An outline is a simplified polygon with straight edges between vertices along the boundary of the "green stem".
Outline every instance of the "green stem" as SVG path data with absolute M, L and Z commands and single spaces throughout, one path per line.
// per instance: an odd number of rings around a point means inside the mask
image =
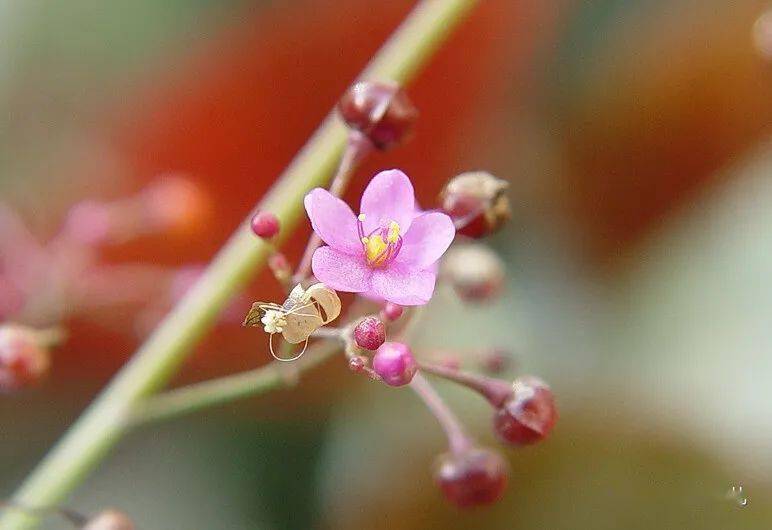
M 230 298 L 260 271 L 269 252 L 269 245 L 254 238 L 250 231 L 248 217 L 214 259 L 199 281 L 170 313 L 126 365 L 25 481 L 14 496 L 14 500 L 23 505 L 54 505 L 63 501 L 84 479 L 122 437 L 126 428 L 123 418 L 138 403 L 164 386 L 186 358 L 192 348 L 213 325 L 218 315 Z M 378 53 L 360 78 L 395 81 L 404 84 L 410 80 L 449 33 L 476 4 L 479 0 L 423 0 Z M 301 217 L 303 197 L 311 187 L 322 185 L 328 180 L 340 157 L 347 137 L 347 130 L 331 113 L 282 175 L 257 208 L 273 212 L 283 225 L 281 240 L 291 233 Z M 0 530 L 18 530 L 37 526 L 37 517 L 8 511 L 0 520 Z
M 290 364 L 274 362 L 257 369 L 196 384 L 169 391 L 150 398 L 137 405 L 128 419 L 130 426 L 135 426 L 158 422 L 188 414 L 213 406 L 264 393 L 280 388 L 294 385 L 301 374 L 319 365 L 341 350 L 341 343 L 337 341 L 325 341 L 313 345 L 300 360 Z

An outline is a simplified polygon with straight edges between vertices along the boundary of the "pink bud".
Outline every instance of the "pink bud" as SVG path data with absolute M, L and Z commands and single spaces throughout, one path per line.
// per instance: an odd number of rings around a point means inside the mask
M 81 243 L 89 245 L 103 244 L 109 238 L 112 225 L 111 212 L 108 204 L 91 201 L 83 201 L 73 206 L 69 211 L 64 222 L 64 232 L 70 237 Z
M 38 383 L 48 370 L 50 365 L 49 353 L 38 341 L 35 331 L 21 326 L 9 325 L 2 325 L 0 329 L 0 392 L 11 392 L 32 386 Z
M 377 350 L 385 341 L 386 336 L 385 331 L 385 326 L 383 322 L 377 318 L 373 317 L 368 317 L 361 320 L 354 330 L 354 339 L 359 347 L 369 350 Z
M 402 386 L 410 383 L 417 370 L 417 364 L 413 355 L 409 347 L 403 343 L 391 342 L 385 342 L 378 349 L 373 358 L 373 369 L 384 382 L 391 386 Z
M 277 235 L 280 228 L 279 220 L 273 213 L 267 212 L 259 212 L 251 219 L 251 227 L 253 232 L 260 238 L 269 239 Z
M 391 302 L 387 302 L 383 308 L 381 312 L 381 316 L 386 320 L 391 322 L 395 321 L 400 318 L 403 313 L 404 308 L 401 306 Z

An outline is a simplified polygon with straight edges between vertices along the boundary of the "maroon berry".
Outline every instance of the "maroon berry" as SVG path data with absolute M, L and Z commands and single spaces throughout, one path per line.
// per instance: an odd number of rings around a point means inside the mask
M 513 396 L 497 410 L 494 417 L 494 428 L 500 439 L 506 443 L 516 445 L 526 445 L 538 442 L 546 438 L 553 428 L 557 419 L 557 412 L 552 392 L 546 383 L 535 377 L 525 377 L 516 379 L 513 385 Z
M 354 330 L 354 339 L 358 346 L 365 349 L 373 351 L 378 349 L 385 341 L 386 336 L 384 323 L 380 319 L 373 317 L 366 317 L 358 323 Z
M 32 386 L 39 382 L 49 369 L 50 363 L 49 353 L 39 342 L 34 331 L 20 326 L 4 325 L 0 329 L 0 392 L 11 392 Z
M 391 342 L 386 342 L 379 347 L 373 358 L 373 368 L 377 375 L 387 384 L 391 386 L 402 386 L 410 383 L 417 370 L 417 364 L 409 347 L 403 343 Z
M 344 121 L 351 127 L 363 133 L 378 149 L 387 149 L 402 142 L 412 130 L 418 115 L 417 110 L 404 92 L 398 85 L 391 83 L 367 82 L 359 82 L 352 86 L 343 96 L 339 102 L 338 109 Z
M 253 217 L 251 221 L 251 227 L 253 232 L 260 238 L 269 239 L 277 235 L 279 231 L 280 226 L 278 218 L 273 213 L 267 212 L 258 212 Z
M 471 172 L 461 174 L 451 179 L 445 187 L 441 195 L 442 209 L 454 220 L 458 233 L 474 238 L 478 238 L 491 234 L 500 228 L 510 218 L 510 205 L 506 193 L 509 183 L 485 172 Z
M 135 530 L 136 527 L 131 519 L 125 514 L 117 510 L 109 509 L 101 512 L 87 521 L 81 530 Z
M 472 448 L 460 453 L 447 453 L 439 457 L 435 469 L 435 480 L 447 500 L 461 508 L 466 508 L 492 504 L 501 498 L 507 485 L 508 479 L 508 467 L 506 462 L 497 452 L 482 448 Z
M 383 308 L 381 312 L 382 317 L 386 320 L 391 322 L 395 321 L 400 318 L 403 313 L 404 309 L 403 307 L 397 304 L 391 302 L 387 302 Z

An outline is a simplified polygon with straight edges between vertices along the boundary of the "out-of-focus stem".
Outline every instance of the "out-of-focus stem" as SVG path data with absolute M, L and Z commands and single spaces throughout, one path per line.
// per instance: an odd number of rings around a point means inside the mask
M 169 391 L 148 399 L 137 406 L 126 420 L 132 426 L 158 422 L 192 413 L 203 409 L 241 399 L 266 393 L 272 390 L 293 385 L 301 374 L 319 365 L 341 350 L 342 344 L 338 341 L 327 341 L 313 344 L 303 357 L 294 363 L 286 365 L 274 362 L 257 369 L 196 384 Z
M 450 450 L 455 453 L 460 453 L 470 448 L 472 444 L 471 440 L 465 432 L 457 418 L 430 384 L 419 371 L 412 379 L 410 386 L 423 401 L 437 419 L 445 432 L 448 439 Z
M 347 130 L 334 115 L 330 114 L 271 189 L 216 256 L 197 283 L 168 315 L 126 365 L 24 482 L 14 496 L 14 501 L 22 505 L 57 505 L 76 488 L 122 437 L 126 428 L 124 419 L 137 404 L 163 387 L 187 357 L 193 347 L 214 324 L 219 314 L 234 294 L 260 271 L 269 252 L 268 245 L 255 238 L 249 227 L 251 216 L 259 209 L 274 212 L 284 229 L 279 236 L 280 240 L 288 236 L 301 218 L 303 197 L 309 189 L 325 183 L 344 149 Z M 418 5 L 377 54 L 360 78 L 404 83 L 410 80 L 451 31 L 476 4 L 479 0 L 423 0 Z M 6 512 L 0 520 L 0 530 L 28 529 L 37 526 L 37 517 L 15 512 Z
M 345 191 L 356 169 L 361 163 L 374 149 L 372 142 L 363 134 L 353 129 L 348 136 L 346 146 L 336 173 L 328 190 L 333 196 L 340 197 Z M 322 243 L 321 238 L 313 231 L 304 251 L 296 273 L 293 278 L 294 285 L 304 281 L 310 273 L 313 253 Z

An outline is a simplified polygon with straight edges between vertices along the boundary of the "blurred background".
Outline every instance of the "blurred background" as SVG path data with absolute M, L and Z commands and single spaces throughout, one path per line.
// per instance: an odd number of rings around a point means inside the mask
M 446 448 L 442 432 L 414 395 L 351 376 L 341 358 L 310 374 L 298 387 L 132 433 L 74 496 L 70 506 L 89 513 L 113 505 L 135 515 L 140 528 L 284 529 L 621 528 L 762 529 L 772 526 L 772 118 L 772 14 L 769 0 L 577 0 L 522 2 L 487 0 L 453 36 L 408 91 L 421 112 L 414 139 L 403 147 L 370 158 L 352 185 L 349 198 L 355 199 L 375 170 L 400 166 L 414 179 L 421 204 L 431 206 L 446 179 L 462 171 L 482 168 L 510 181 L 514 220 L 488 242 L 506 259 L 509 284 L 500 299 L 481 308 L 464 305 L 444 290 L 438 295 L 414 349 L 506 346 L 516 354 L 519 372 L 538 374 L 551 383 L 562 415 L 551 438 L 537 447 L 505 451 L 512 465 L 511 485 L 503 501 L 490 508 L 462 513 L 443 502 L 431 479 L 431 461 Z M 61 312 L 71 336 L 55 353 L 51 375 L 39 389 L 0 398 L 0 496 L 6 498 L 154 326 L 188 282 L 259 199 L 369 58 L 415 2 L 353 0 L 108 2 L 35 0 L 0 4 L 0 197 L 13 210 L 35 241 L 53 241 L 77 205 L 94 214 L 87 201 L 124 201 L 161 182 L 174 183 L 158 192 L 165 229 L 110 242 L 95 257 L 101 268 L 75 268 L 90 294 L 75 306 L 50 270 L 73 263 L 66 254 L 29 280 L 48 295 L 26 318 L 35 325 Z M 255 367 L 269 359 L 263 335 L 238 324 L 251 300 L 279 298 L 279 287 L 263 274 L 185 366 L 175 385 Z M 481 441 L 494 446 L 489 408 L 475 396 L 442 384 L 439 388 Z M 5 316 L 14 314 L 15 285 L 0 285 Z M 2 266 L 27 268 L 29 262 L 5 245 Z M 727 490 L 742 485 L 747 505 L 726 497 Z M 294 258 L 303 250 L 295 237 L 285 251 Z M 167 212 L 170 203 L 187 205 L 181 212 Z

